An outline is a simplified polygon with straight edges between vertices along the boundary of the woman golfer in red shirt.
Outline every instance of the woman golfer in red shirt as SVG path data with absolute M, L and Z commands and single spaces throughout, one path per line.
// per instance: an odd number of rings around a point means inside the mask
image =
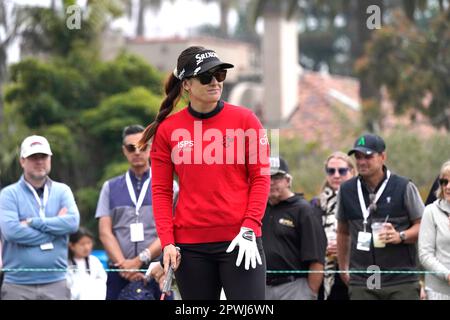
M 153 209 L 157 231 L 162 243 L 165 272 L 170 264 L 175 269 L 175 275 L 182 299 L 219 299 L 222 286 L 227 299 L 265 299 L 265 262 L 261 239 L 261 220 L 264 213 L 270 187 L 269 150 L 268 139 L 261 124 L 252 111 L 220 100 L 227 71 L 234 66 L 219 60 L 215 51 L 200 47 L 189 47 L 182 52 L 178 58 L 177 66 L 165 85 L 165 97 L 155 121 L 147 127 L 139 146 L 144 146 L 152 139 L 151 156 Z M 172 184 L 174 173 L 178 176 L 180 189 L 176 209 L 173 215 Z M 188 107 L 169 116 L 184 91 L 190 99 Z M 180 248 L 182 259 L 177 259 L 176 246 Z

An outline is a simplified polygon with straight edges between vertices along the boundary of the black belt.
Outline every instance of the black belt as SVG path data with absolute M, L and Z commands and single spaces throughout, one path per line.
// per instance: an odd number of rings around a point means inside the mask
M 275 277 L 271 277 L 266 279 L 266 284 L 270 286 L 275 286 L 287 283 L 292 282 L 298 279 L 299 278 L 298 276 L 290 275 L 291 276 Z

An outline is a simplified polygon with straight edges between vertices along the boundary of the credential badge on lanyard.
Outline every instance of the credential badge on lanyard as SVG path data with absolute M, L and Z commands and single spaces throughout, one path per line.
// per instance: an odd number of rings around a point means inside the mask
M 25 182 L 27 186 L 33 194 L 38 204 L 39 208 L 39 215 L 41 218 L 45 218 L 45 210 L 48 200 L 49 194 L 49 190 L 46 182 L 44 185 L 43 199 L 40 198 L 33 186 L 26 181 Z M 40 245 L 41 250 L 52 250 L 54 247 L 51 241 L 50 243 L 45 243 Z
M 143 223 L 139 223 L 139 210 L 141 207 L 144 199 L 147 192 L 150 180 L 150 177 L 145 181 L 140 192 L 138 199 L 136 201 L 136 195 L 130 179 L 129 170 L 126 173 L 126 182 L 129 195 L 134 205 L 135 205 L 136 223 L 130 224 L 130 236 L 132 242 L 139 242 L 144 240 L 144 232 Z
M 366 230 L 367 220 L 370 214 L 370 212 L 366 206 L 365 203 L 363 195 L 362 190 L 360 179 L 357 179 L 357 189 L 359 201 L 364 220 L 363 222 L 364 226 L 364 232 L 366 232 Z M 379 199 L 384 191 L 389 180 L 391 175 L 391 171 L 387 170 L 387 176 L 383 183 L 376 194 L 373 204 L 376 204 Z

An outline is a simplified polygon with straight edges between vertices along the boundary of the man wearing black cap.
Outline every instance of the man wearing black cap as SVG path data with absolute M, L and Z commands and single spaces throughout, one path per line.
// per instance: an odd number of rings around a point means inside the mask
M 414 300 L 419 299 L 420 286 L 418 276 L 408 271 L 413 272 L 417 270 L 415 244 L 417 240 L 421 217 L 424 210 L 424 206 L 416 186 L 408 179 L 392 173 L 386 168 L 385 163 L 387 157 L 385 143 L 380 136 L 372 134 L 364 134 L 356 140 L 353 148 L 347 154 L 354 154 L 359 175 L 342 184 L 339 192 L 337 218 L 338 222 L 337 236 L 339 265 L 342 271 L 378 271 L 407 271 L 404 273 L 381 273 L 376 274 L 364 273 L 341 273 L 342 278 L 350 287 L 350 299 L 355 300 Z M 381 223 L 381 230 L 378 234 L 374 231 L 376 222 Z
M 297 271 L 298 270 L 323 271 L 325 252 L 327 241 L 322 227 L 309 203 L 303 198 L 302 194 L 296 194 L 291 191 L 292 178 L 289 174 L 287 163 L 281 158 L 271 158 L 271 186 L 268 203 L 263 221 L 262 235 L 268 271 L 285 270 Z M 319 289 L 323 279 L 323 273 L 267 273 L 266 299 L 271 300 L 316 300 Z

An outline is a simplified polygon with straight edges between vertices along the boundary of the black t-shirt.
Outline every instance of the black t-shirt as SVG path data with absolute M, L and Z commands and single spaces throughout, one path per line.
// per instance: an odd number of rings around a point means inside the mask
M 266 258 L 267 270 L 309 270 L 309 265 L 314 262 L 324 263 L 327 240 L 318 215 L 314 213 L 312 206 L 305 200 L 301 194 L 295 194 L 295 195 L 273 206 L 268 203 L 262 222 L 262 233 L 263 245 Z M 308 277 L 307 273 L 303 274 L 295 274 L 301 277 Z

